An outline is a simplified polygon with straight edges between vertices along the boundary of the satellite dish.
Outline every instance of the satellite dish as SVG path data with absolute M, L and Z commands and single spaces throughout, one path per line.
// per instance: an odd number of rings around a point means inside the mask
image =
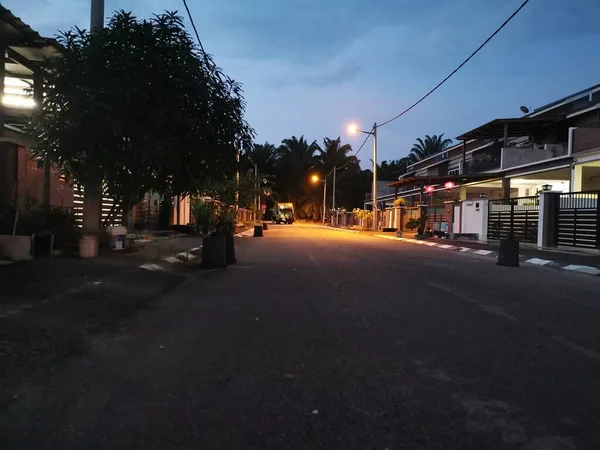
M 525 106 L 521 106 L 520 109 L 524 114 L 528 114 L 530 110 L 529 109 L 529 108 Z

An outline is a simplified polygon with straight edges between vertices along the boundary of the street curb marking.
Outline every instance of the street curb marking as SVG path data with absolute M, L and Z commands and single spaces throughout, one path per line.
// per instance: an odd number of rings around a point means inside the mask
M 235 234 L 235 237 L 246 237 L 253 236 L 254 232 L 254 230 L 252 227 L 251 229 Z
M 430 247 L 436 247 L 444 250 L 448 250 L 463 253 L 470 253 L 482 256 L 497 258 L 498 251 L 476 249 L 468 247 L 463 247 L 446 244 L 440 244 L 436 242 L 412 239 L 410 238 L 399 238 L 394 236 L 378 234 L 374 234 L 375 237 L 421 245 L 426 245 Z M 519 257 L 521 262 L 534 265 L 553 268 L 595 276 L 600 276 L 600 268 L 591 266 L 561 263 L 557 261 L 549 260 L 538 258 L 530 258 L 520 255 Z
M 321 225 L 320 228 L 323 228 L 331 230 L 341 231 L 353 233 L 360 233 L 360 231 L 351 229 L 334 227 L 329 226 L 325 226 Z
M 171 264 L 178 264 L 198 259 L 202 256 L 195 254 L 191 252 L 197 252 L 202 250 L 202 245 L 191 249 L 187 251 L 181 252 L 175 255 L 171 255 L 163 258 L 161 260 L 166 263 Z M 152 271 L 158 272 L 158 271 L 162 272 L 169 271 L 167 267 L 154 263 L 147 263 L 139 266 L 139 268 Z

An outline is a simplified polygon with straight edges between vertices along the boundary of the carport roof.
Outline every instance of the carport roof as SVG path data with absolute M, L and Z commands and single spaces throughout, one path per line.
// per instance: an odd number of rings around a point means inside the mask
M 497 173 L 493 174 L 471 175 L 443 175 L 421 176 L 410 176 L 393 182 L 388 185 L 391 187 L 401 187 L 410 185 L 425 184 L 437 185 L 446 183 L 446 182 L 451 181 L 457 184 L 463 184 L 472 182 L 492 180 L 501 177 L 501 175 Z
M 508 135 L 512 137 L 519 136 L 525 136 L 534 134 L 552 123 L 556 122 L 556 119 L 541 118 L 533 117 L 526 117 L 522 118 L 513 118 L 495 119 L 468 132 L 463 134 L 455 139 L 461 140 L 484 139 L 498 139 L 504 137 L 504 127 L 508 123 Z

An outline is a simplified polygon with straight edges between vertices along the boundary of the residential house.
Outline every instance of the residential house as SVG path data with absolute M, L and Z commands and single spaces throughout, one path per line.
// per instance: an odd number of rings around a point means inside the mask
M 73 207 L 73 189 L 56 171 L 49 167 L 46 171 L 28 151 L 29 141 L 24 131 L 24 127 L 41 96 L 40 69 L 46 60 L 57 52 L 57 45 L 53 40 L 44 38 L 5 8 L 0 5 L 0 41 L 2 45 L 0 68 L 0 91 L 3 95 L 0 104 L 0 213 L 15 203 L 17 198 L 21 207 L 34 203 L 48 202 L 52 206 Z
M 550 185 L 552 190 L 564 192 L 595 190 L 600 190 L 600 85 L 596 85 L 536 109 L 520 118 L 495 119 L 458 137 L 459 143 L 435 155 L 413 164 L 404 175 L 389 185 L 397 190 L 394 195 L 386 194 L 379 201 L 388 201 L 396 196 L 406 197 L 414 204 L 420 202 L 431 203 L 451 198 L 463 199 L 478 198 L 500 198 L 534 196 L 545 185 Z M 449 180 L 455 185 L 450 192 L 444 185 Z M 430 194 L 425 191 L 425 186 L 434 186 Z

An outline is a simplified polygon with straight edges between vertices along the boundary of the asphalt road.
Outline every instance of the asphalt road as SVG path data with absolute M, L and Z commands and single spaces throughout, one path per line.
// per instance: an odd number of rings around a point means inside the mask
M 462 449 L 600 449 L 600 279 L 531 265 L 519 268 L 498 267 L 492 259 L 345 232 L 295 224 L 270 227 L 263 238 L 238 239 L 238 265 L 219 272 L 199 273 L 132 319 L 123 330 L 97 337 L 92 347 L 22 381 L 0 411 L 0 449 Z

